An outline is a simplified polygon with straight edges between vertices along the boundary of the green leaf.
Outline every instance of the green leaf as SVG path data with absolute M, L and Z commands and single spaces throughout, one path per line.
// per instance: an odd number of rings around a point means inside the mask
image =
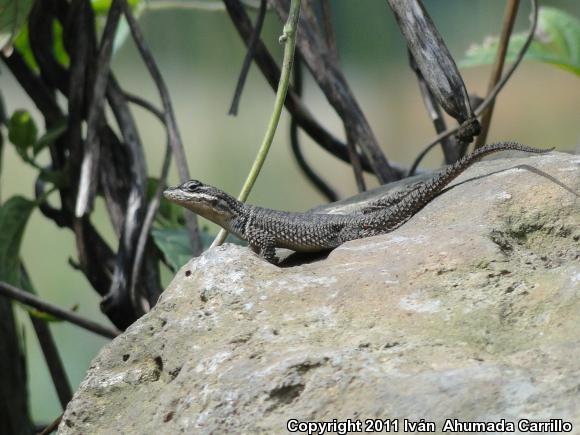
M 558 67 L 580 75 L 580 20 L 573 16 L 559 9 L 548 7 L 543 7 L 539 9 L 538 24 L 534 38 L 524 58 L 525 59 L 538 61 L 552 64 Z M 459 67 L 469 67 L 494 63 L 498 45 L 498 37 L 486 38 L 483 43 L 469 48 L 464 59 L 459 63 Z M 513 62 L 524 43 L 526 38 L 526 33 L 518 33 L 511 36 L 506 57 L 506 62 Z
M 0 49 L 4 49 L 11 46 L 13 40 L 19 32 L 22 26 L 25 22 L 32 5 L 32 0 L 0 0 Z
M 25 110 L 16 110 L 13 114 L 8 122 L 9 140 L 15 145 L 17 150 L 22 156 L 26 156 L 28 148 L 32 147 L 37 138 L 37 127 L 29 112 Z
M 4 203 L 0 208 L 0 280 L 7 282 L 14 285 L 21 286 L 22 280 L 20 262 L 20 249 L 23 236 L 26 225 L 32 212 L 36 206 L 36 203 L 20 196 L 13 196 Z
M 160 249 L 164 256 L 167 263 L 173 271 L 177 271 L 191 259 L 192 255 L 192 250 L 189 237 L 185 229 L 181 228 L 158 228 L 151 231 L 156 246 Z
M 112 0 L 91 0 L 92 7 L 95 13 L 107 15 L 112 3 Z M 128 0 L 128 5 L 132 8 L 136 6 L 144 0 Z
M 53 39 L 54 37 L 53 46 L 53 52 L 57 61 L 66 68 L 68 68 L 70 64 L 70 59 L 68 54 L 64 46 L 63 34 L 63 30 L 62 26 L 58 20 L 54 19 L 53 22 Z
M 193 255 L 189 235 L 187 231 L 183 226 L 179 228 L 158 228 L 152 229 L 151 234 L 156 245 L 164 255 L 166 261 L 172 270 L 175 272 L 189 261 Z M 205 227 L 200 232 L 200 234 L 204 251 L 212 245 L 215 235 L 210 234 Z M 225 242 L 237 244 L 243 246 L 247 246 L 246 242 L 233 235 L 229 234 Z
M 52 51 L 55 58 L 59 64 L 66 68 L 68 68 L 70 64 L 70 58 L 64 46 L 63 35 L 63 29 L 59 21 L 54 18 L 52 22 L 53 28 L 53 32 L 52 36 L 53 40 L 53 44 Z M 28 25 L 26 23 L 22 28 L 14 40 L 14 45 L 23 57 L 26 63 L 33 71 L 38 72 L 39 69 L 30 46 Z
M 65 132 L 67 128 L 67 124 L 65 120 L 63 121 L 49 130 L 42 136 L 33 144 L 33 154 L 35 157 L 46 147 L 50 145 L 57 139 Z
M 36 72 L 40 71 L 39 70 L 34 55 L 30 46 L 28 30 L 28 26 L 26 23 L 22 28 L 14 40 L 14 45 L 24 59 L 29 68 Z
M 36 163 L 34 159 L 40 151 L 50 144 L 66 131 L 66 121 L 64 120 L 59 124 L 47 131 L 41 138 L 37 140 L 37 130 L 35 122 L 27 111 L 21 110 L 17 110 L 12 116 L 8 123 L 9 134 L 9 138 L 15 146 L 18 153 L 24 161 L 40 171 L 42 179 L 49 181 L 58 186 L 62 187 L 66 181 L 62 172 L 49 171 L 44 169 Z M 28 149 L 32 149 L 33 154 L 31 157 Z

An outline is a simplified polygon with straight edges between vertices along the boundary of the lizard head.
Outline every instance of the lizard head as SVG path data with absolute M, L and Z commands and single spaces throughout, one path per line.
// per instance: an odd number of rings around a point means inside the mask
M 164 197 L 225 228 L 228 229 L 231 220 L 237 216 L 243 206 L 239 201 L 219 189 L 196 180 L 190 180 L 178 186 L 166 189 L 163 193 Z

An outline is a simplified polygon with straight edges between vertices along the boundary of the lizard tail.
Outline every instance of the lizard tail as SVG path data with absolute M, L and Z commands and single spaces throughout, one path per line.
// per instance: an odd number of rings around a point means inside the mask
M 465 156 L 449 167 L 437 176 L 409 193 L 404 199 L 391 207 L 390 213 L 393 219 L 393 224 L 392 229 L 399 226 L 416 213 L 434 198 L 452 181 L 470 166 L 485 156 L 496 152 L 512 150 L 541 154 L 552 151 L 555 148 L 547 149 L 542 149 L 530 147 L 516 142 L 501 142 L 487 145 L 486 145 Z
M 539 154 L 543 154 L 554 150 L 554 148 L 546 149 L 541 149 L 528 146 L 512 141 L 500 142 L 486 145 L 476 149 L 471 153 L 465 156 L 449 167 L 437 176 L 420 188 L 421 196 L 425 196 L 426 201 L 425 204 L 436 196 L 452 181 L 470 166 L 478 161 L 482 158 L 488 155 L 496 152 L 513 150 Z

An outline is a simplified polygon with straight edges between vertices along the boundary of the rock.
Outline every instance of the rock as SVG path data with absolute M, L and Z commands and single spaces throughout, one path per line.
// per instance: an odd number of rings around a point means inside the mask
M 59 429 L 60 434 L 285 433 L 288 419 L 303 421 L 361 420 L 370 419 L 396 419 L 402 429 L 403 418 L 436 422 L 439 431 L 447 418 L 465 421 L 501 421 L 562 419 L 573 424 L 573 434 L 580 431 L 580 157 L 557 153 L 542 156 L 486 161 L 471 168 L 449 189 L 398 230 L 390 234 L 350 242 L 334 250 L 325 259 L 283 269 L 264 262 L 248 249 L 229 244 L 205 253 L 181 269 L 154 309 L 99 353 L 65 413 Z

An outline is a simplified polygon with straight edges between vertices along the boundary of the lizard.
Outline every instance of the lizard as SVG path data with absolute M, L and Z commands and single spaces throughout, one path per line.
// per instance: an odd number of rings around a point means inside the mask
M 539 154 L 551 151 L 531 147 L 514 142 L 499 142 L 480 147 L 448 167 L 431 179 L 419 184 L 408 190 L 374 200 L 357 212 L 349 214 L 330 214 L 307 212 L 289 212 L 270 209 L 244 203 L 217 188 L 195 180 L 189 180 L 178 186 L 169 188 L 164 191 L 164 197 L 219 225 L 226 230 L 247 241 L 252 249 L 270 263 L 277 264 L 275 248 L 285 248 L 300 252 L 315 252 L 331 250 L 348 241 L 391 232 L 405 223 L 427 204 L 442 192 L 447 185 L 474 163 L 483 157 L 495 152 L 513 150 Z

